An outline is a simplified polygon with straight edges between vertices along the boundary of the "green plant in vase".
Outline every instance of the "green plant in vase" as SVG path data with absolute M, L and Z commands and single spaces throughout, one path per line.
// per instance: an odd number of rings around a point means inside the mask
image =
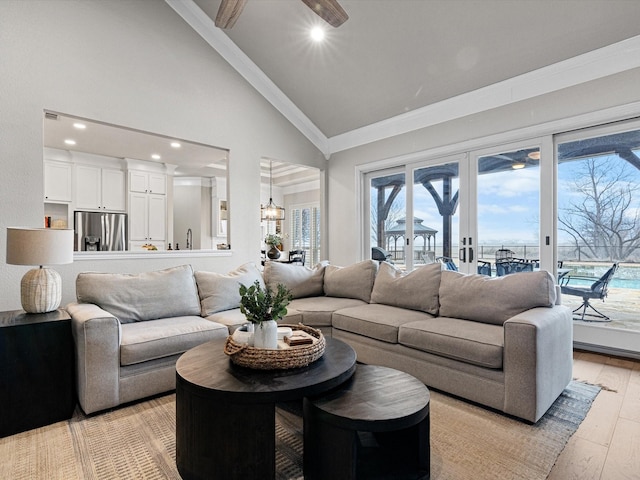
M 274 260 L 279 258 L 281 254 L 280 249 L 279 251 L 278 246 L 282 245 L 283 241 L 285 237 L 283 235 L 274 233 L 275 234 L 267 234 L 264 240 L 265 244 L 270 247 L 267 253 L 268 258 Z
M 287 306 L 290 302 L 292 298 L 290 291 L 282 284 L 278 284 L 276 292 L 273 292 L 269 286 L 262 288 L 260 282 L 256 280 L 250 287 L 240 284 L 239 291 L 241 297 L 240 306 L 241 312 L 244 314 L 248 321 L 254 324 L 254 346 L 258 348 L 277 348 L 277 320 L 283 318 L 287 313 Z

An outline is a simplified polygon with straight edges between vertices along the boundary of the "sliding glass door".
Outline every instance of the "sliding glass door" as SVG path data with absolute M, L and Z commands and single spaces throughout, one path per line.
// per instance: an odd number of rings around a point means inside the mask
M 472 272 L 474 267 L 478 273 L 497 276 L 540 268 L 541 250 L 540 204 L 541 178 L 541 146 L 535 142 L 527 144 L 512 144 L 487 150 L 471 152 L 470 158 L 473 166 L 475 185 L 469 208 L 470 214 L 466 242 L 474 248 L 476 265 L 470 264 L 466 271 Z
M 568 271 L 568 284 L 581 287 L 594 285 L 615 262 L 619 267 L 608 285 L 608 295 L 590 300 L 591 305 L 603 315 L 598 317 L 590 308 L 586 311 L 595 315 L 584 318 L 603 327 L 640 331 L 638 312 L 640 305 L 640 259 L 640 121 L 613 124 L 556 136 L 558 183 L 558 257 Z M 582 297 L 563 295 L 564 303 L 577 309 L 582 304 Z
M 366 176 L 366 183 L 368 192 L 365 210 L 368 214 L 367 230 L 369 234 L 368 243 L 365 248 L 370 247 L 371 258 L 378 260 L 390 260 L 401 265 L 405 265 L 405 235 L 398 232 L 398 225 L 405 221 L 407 208 L 407 193 L 404 169 L 398 168 L 371 173 Z

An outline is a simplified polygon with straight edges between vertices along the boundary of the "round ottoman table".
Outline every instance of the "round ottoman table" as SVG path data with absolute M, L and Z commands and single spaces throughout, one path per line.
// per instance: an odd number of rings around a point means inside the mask
M 330 392 L 317 397 L 304 398 L 304 480 L 325 480 L 329 478 L 351 479 L 360 478 L 395 478 L 428 479 L 430 475 L 429 412 L 429 392 L 425 385 L 413 376 L 387 367 L 367 365 L 359 365 L 351 379 Z

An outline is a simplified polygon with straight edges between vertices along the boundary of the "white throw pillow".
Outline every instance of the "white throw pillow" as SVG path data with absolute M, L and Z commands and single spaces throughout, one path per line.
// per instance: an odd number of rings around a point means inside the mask
M 441 272 L 441 265 L 437 263 L 421 266 L 410 272 L 403 272 L 386 262 L 380 264 L 371 295 L 371 303 L 377 303 L 420 311 L 434 315 L 438 315 L 439 301 L 439 292 Z
M 76 295 L 78 302 L 96 304 L 119 319 L 120 323 L 127 323 L 164 318 L 199 314 L 200 308 L 192 267 L 188 264 L 159 271 L 130 274 L 81 272 L 76 278 Z
M 287 264 L 275 261 L 266 261 L 263 274 L 265 283 L 275 292 L 278 284 L 282 284 L 288 288 L 294 298 L 298 298 L 324 295 L 323 286 L 324 273 L 326 262 L 317 264 L 314 268 L 292 264 Z
M 240 284 L 251 286 L 257 279 L 263 288 L 264 286 L 262 275 L 254 263 L 247 263 L 226 274 L 222 274 L 214 272 L 200 271 L 195 272 L 195 276 L 198 288 L 201 308 L 201 315 L 205 317 L 215 313 L 236 308 L 239 308 L 241 299 L 239 291 Z
M 549 273 L 544 271 L 516 273 L 500 277 L 490 277 L 478 274 L 467 275 L 457 272 L 444 270 L 441 275 L 440 296 L 440 316 L 467 319 L 481 322 L 501 325 L 510 318 L 520 313 L 535 307 L 552 307 L 556 299 L 555 281 Z
M 371 297 L 371 293 L 378 268 L 378 262 L 371 260 L 366 260 L 349 266 L 343 267 L 329 265 L 325 268 L 324 285 L 325 294 L 328 296 L 359 299 L 368 303 Z

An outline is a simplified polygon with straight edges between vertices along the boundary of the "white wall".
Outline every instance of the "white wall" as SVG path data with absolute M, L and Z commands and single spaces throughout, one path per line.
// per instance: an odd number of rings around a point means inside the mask
M 63 304 L 75 299 L 75 278 L 78 272 L 87 270 L 125 272 L 142 271 L 189 263 L 197 269 L 227 271 L 245 262 L 259 260 L 260 219 L 259 214 L 260 157 L 324 168 L 325 158 L 269 104 L 231 68 L 164 2 L 147 0 L 94 0 L 72 1 L 48 0 L 1 0 L 0 8 L 0 233 L 0 310 L 19 309 L 19 281 L 28 268 L 5 264 L 6 226 L 42 226 L 43 213 L 43 109 L 49 110 L 229 149 L 229 199 L 232 209 L 230 223 L 230 243 L 233 249 L 231 256 L 163 259 L 81 261 L 55 267 L 63 276 Z
M 355 195 L 357 182 L 356 167 L 374 162 L 442 147 L 455 152 L 458 145 L 471 140 L 499 136 L 505 132 L 518 131 L 526 128 L 539 126 L 571 117 L 584 116 L 610 108 L 640 101 L 640 68 L 521 102 L 469 116 L 334 154 L 329 160 L 327 178 L 328 219 L 331 227 L 328 244 L 328 254 L 330 262 L 340 265 L 346 265 L 368 257 L 371 252 L 360 252 L 361 227 L 358 212 L 360 199 Z M 640 110 L 631 115 L 640 115 Z

